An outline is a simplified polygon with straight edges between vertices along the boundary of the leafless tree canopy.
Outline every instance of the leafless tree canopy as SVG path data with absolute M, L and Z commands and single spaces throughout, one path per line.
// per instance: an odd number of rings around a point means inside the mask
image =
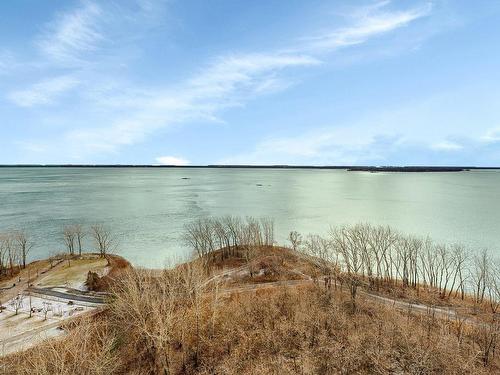
M 259 219 L 251 217 L 243 219 L 231 216 L 227 216 L 220 218 L 202 218 L 185 225 L 184 242 L 193 249 L 198 257 L 204 261 L 207 267 L 215 257 L 218 250 L 221 250 L 221 255 L 223 259 L 235 254 L 236 251 L 242 251 L 248 260 L 252 258 L 252 250 L 257 247 L 266 247 L 273 246 L 275 242 L 274 235 L 274 224 L 272 220 L 268 218 L 263 218 Z
M 70 255 L 74 255 L 75 251 L 75 238 L 76 236 L 74 230 L 72 226 L 65 226 L 63 229 L 63 239 L 67 250 Z
M 28 256 L 33 247 L 34 243 L 29 234 L 23 230 L 0 233 L 0 275 L 10 274 L 11 275 L 20 268 L 25 268 Z
M 425 286 L 437 289 L 442 299 L 452 296 L 464 298 L 467 291 L 473 294 L 477 303 L 489 302 L 492 311 L 498 311 L 500 296 L 500 264 L 498 260 L 494 260 L 489 252 L 485 250 L 471 257 L 463 246 L 456 244 L 436 244 L 428 238 L 421 238 L 401 234 L 388 227 L 365 224 L 357 224 L 331 228 L 328 236 L 324 238 L 316 235 L 308 235 L 305 241 L 298 241 L 302 236 L 296 232 L 292 232 L 290 236 L 292 246 L 305 253 L 320 259 L 327 259 L 332 264 L 339 265 L 343 273 L 341 277 L 349 282 L 353 299 L 360 283 L 367 280 L 369 287 L 377 289 L 382 285 L 400 284 L 404 287 L 418 289 Z
M 97 250 L 101 256 L 105 257 L 108 253 L 116 250 L 117 244 L 117 239 L 109 228 L 102 224 L 95 224 L 90 227 L 92 237 Z
M 73 225 L 68 225 L 63 228 L 63 238 L 65 246 L 67 250 L 68 254 L 73 255 L 78 251 L 78 255 L 82 255 L 83 243 L 85 236 L 86 238 L 86 233 L 84 227 L 80 224 L 75 224 Z

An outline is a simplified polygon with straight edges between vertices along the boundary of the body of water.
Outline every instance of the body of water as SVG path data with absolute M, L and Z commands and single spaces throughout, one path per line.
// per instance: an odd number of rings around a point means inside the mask
M 389 225 L 403 232 L 430 236 L 437 241 L 462 243 L 470 247 L 472 251 L 486 247 L 500 255 L 500 171 L 492 170 L 450 173 L 385 173 L 351 172 L 340 170 L 286 169 L 129 168 L 0 168 L 0 232 L 12 229 L 25 229 L 35 240 L 31 258 L 42 258 L 54 252 L 63 250 L 62 229 L 64 225 L 78 223 L 86 225 L 105 222 L 119 235 L 119 253 L 137 265 L 149 267 L 162 267 L 168 259 L 183 259 L 189 252 L 181 241 L 184 224 L 199 217 L 224 215 L 273 217 L 278 241 L 284 243 L 289 231 L 294 230 L 304 233 L 327 233 L 329 226 L 360 222 Z M 86 250 L 92 247 L 90 238 L 86 238 Z

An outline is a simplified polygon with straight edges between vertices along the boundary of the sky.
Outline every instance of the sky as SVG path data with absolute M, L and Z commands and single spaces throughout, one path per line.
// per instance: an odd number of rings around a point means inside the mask
M 500 1 L 432 0 L 421 1 L 217 0 L 51 0 L 0 1 L 0 164 L 155 164 L 178 165 L 234 164 L 347 165 L 443 165 L 500 166 Z

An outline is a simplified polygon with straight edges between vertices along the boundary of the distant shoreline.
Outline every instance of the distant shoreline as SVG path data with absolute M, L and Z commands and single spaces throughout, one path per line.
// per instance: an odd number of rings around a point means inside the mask
M 0 168 L 182 168 L 191 169 L 195 168 L 212 169 L 314 169 L 337 170 L 375 172 L 460 172 L 474 170 L 498 170 L 500 167 L 453 166 L 326 166 L 290 165 L 193 165 L 181 166 L 173 165 L 113 164 L 49 164 L 45 165 L 41 164 L 3 164 Z

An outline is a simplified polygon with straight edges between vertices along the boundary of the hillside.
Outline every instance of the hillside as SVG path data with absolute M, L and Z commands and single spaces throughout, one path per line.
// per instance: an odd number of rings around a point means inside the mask
M 321 260 L 287 248 L 261 246 L 222 249 L 170 270 L 132 270 L 116 278 L 108 287 L 113 296 L 108 309 L 102 313 L 72 323 L 62 338 L 49 340 L 27 351 L 2 358 L 0 363 L 4 372 L 10 374 L 305 374 L 349 374 L 354 373 L 467 374 L 498 373 L 500 362 L 496 347 L 498 340 L 498 324 L 486 306 L 471 310 L 469 302 L 451 298 L 442 302 L 443 307 L 432 308 L 417 304 L 419 296 L 411 295 L 393 300 L 402 288 L 397 285 L 376 290 L 360 280 L 358 293 L 353 300 L 348 280 L 341 272 L 333 278 Z M 423 297 L 422 303 L 433 297 L 430 289 Z

